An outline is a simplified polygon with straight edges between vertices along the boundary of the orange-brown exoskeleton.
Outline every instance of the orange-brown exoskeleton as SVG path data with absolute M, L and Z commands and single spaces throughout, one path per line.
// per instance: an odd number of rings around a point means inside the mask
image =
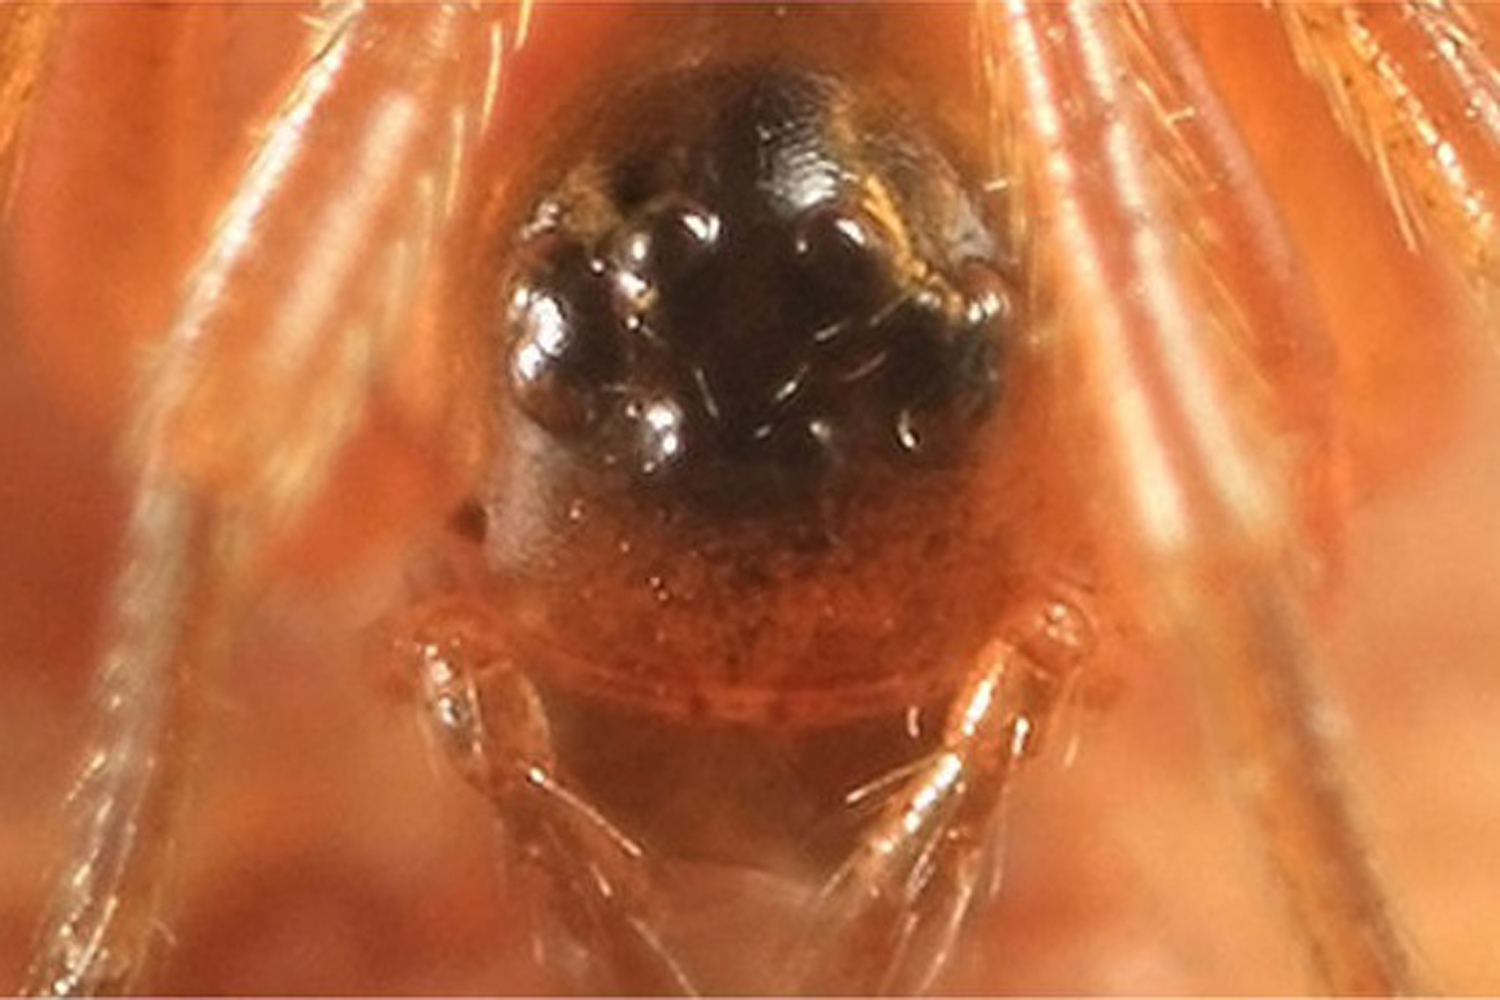
M 983 988 L 1407 991 L 1425 983 L 1348 782 L 1325 683 L 1350 591 L 1373 585 L 1354 511 L 1459 435 L 1457 360 L 1492 308 L 1497 93 L 1487 11 L 1433 0 L 1228 7 L 1035 2 L 789 4 L 337 3 L 310 5 L 25 5 L 4 11 L 0 95 L 8 365 L 0 396 L 8 417 L 46 404 L 82 427 L 115 428 L 126 464 L 118 573 L 104 600 L 92 736 L 25 987 L 37 993 L 118 992 L 191 963 L 197 927 L 220 920 L 213 956 L 277 952 L 269 903 L 315 859 L 178 909 L 170 886 L 208 838 L 293 857 L 335 792 L 312 785 L 286 811 L 191 793 L 224 752 L 225 686 L 258 672 L 287 690 L 240 714 L 270 733 L 275 704 L 307 716 L 304 738 L 348 707 L 285 664 L 370 660 L 419 717 L 440 785 L 461 776 L 471 793 L 434 801 L 377 781 L 361 798 L 431 822 L 430 844 L 493 818 L 499 845 L 391 889 L 416 856 L 386 843 L 359 891 L 417 901 L 407 924 L 337 888 L 287 899 L 345 899 L 329 928 L 364 908 L 371 940 L 424 941 L 412 962 L 456 968 L 451 989 L 506 986 L 472 955 L 534 941 L 531 987 L 641 992 L 916 992 L 944 983 Z M 1121 908 L 1132 879 L 1069 894 L 1049 871 L 1098 880 L 1086 807 L 1025 835 L 1026 803 L 1071 780 L 1099 795 L 1150 772 L 1126 755 L 1102 772 L 1082 704 L 1127 700 L 1156 664 L 1173 666 L 1191 700 L 1166 698 L 1147 728 L 1202 720 L 1204 755 L 1229 777 L 1279 901 L 1230 905 L 1213 938 L 1284 942 L 1266 977 L 1246 958 L 1196 964 L 1137 928 L 1073 962 L 1043 940 L 1083 941 L 1090 898 Z M 531 911 L 528 929 L 500 925 L 471 874 L 493 852 Z M 1167 880 L 1232 885 L 1234 860 L 1190 876 L 1165 837 L 1145 840 Z M 330 989 L 424 987 L 365 958 Z M 416 748 L 407 730 L 323 736 L 330 760 L 361 744 Z M 308 981 L 251 978 L 255 988 L 306 989 Z M 1414 417 L 1419 391 L 1445 403 Z

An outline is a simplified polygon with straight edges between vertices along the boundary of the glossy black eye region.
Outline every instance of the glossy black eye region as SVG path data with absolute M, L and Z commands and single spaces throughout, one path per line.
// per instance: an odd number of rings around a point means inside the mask
M 765 509 L 799 501 L 871 467 L 938 465 L 955 460 L 995 402 L 1012 300 L 977 198 L 930 140 L 888 109 L 864 107 L 832 80 L 771 66 L 674 73 L 615 101 L 580 147 L 587 152 L 554 176 L 555 187 L 539 198 L 514 251 L 504 326 L 507 388 L 518 410 L 590 466 L 703 505 Z

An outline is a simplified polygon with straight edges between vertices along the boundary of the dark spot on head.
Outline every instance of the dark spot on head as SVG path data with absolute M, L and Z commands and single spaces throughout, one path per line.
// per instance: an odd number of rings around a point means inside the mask
M 483 505 L 476 499 L 470 499 L 463 502 L 449 514 L 447 521 L 448 529 L 464 541 L 478 544 L 483 542 L 487 526 L 487 517 Z
M 544 245 L 516 256 L 507 324 L 510 390 L 520 411 L 573 448 L 585 465 L 671 500 L 722 514 L 756 514 L 807 506 L 821 493 L 872 468 L 940 464 L 960 454 L 997 393 L 1010 306 L 998 265 L 972 254 L 989 239 L 963 227 L 982 215 L 978 198 L 931 142 L 890 109 L 862 106 L 834 82 L 809 74 L 764 67 L 696 71 L 668 76 L 613 106 L 631 109 L 596 123 L 586 159 L 561 175 L 556 190 L 539 201 L 554 223 L 533 222 L 525 229 Z M 603 210 L 569 212 L 567 193 L 589 178 L 604 178 Z

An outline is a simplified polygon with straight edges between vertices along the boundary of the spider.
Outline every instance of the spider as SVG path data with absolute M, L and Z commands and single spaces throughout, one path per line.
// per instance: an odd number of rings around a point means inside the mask
M 933 987 L 1408 990 L 1435 976 L 1494 976 L 1429 938 L 1433 903 L 1409 933 L 1383 865 L 1440 876 L 1369 841 L 1322 676 L 1379 624 L 1391 579 L 1360 513 L 1413 469 L 1471 491 L 1455 444 L 1494 362 L 1474 337 L 1491 308 L 1495 89 L 1486 8 L 1434 2 L 1210 8 L 988 0 L 957 5 L 384 5 L 343 0 L 314 8 L 25 6 L 7 9 L 0 136 L 6 144 L 9 350 L 8 413 L 58 413 L 20 455 L 40 470 L 85 467 L 103 426 L 124 426 L 122 505 L 80 503 L 83 523 L 119 517 L 123 563 L 105 599 L 92 739 L 26 988 L 43 992 L 113 992 L 184 966 L 210 978 L 246 940 L 340 989 L 423 987 L 380 943 L 396 940 L 452 989 L 491 988 L 531 941 L 562 984 L 596 990 L 906 991 Z M 300 750 L 243 758 L 281 783 L 284 804 L 258 797 L 222 729 L 264 746 L 279 730 L 315 755 L 377 754 L 358 789 L 296 782 Z M 1466 732 L 1461 700 L 1342 676 L 1359 715 L 1398 699 L 1429 733 Z M 1152 754 L 1202 755 L 1244 816 L 1151 791 Z M 344 867 L 316 855 L 317 819 L 357 801 L 378 831 Z M 391 697 L 297 673 L 380 663 Z M 1111 810 L 1139 811 L 1134 841 L 1097 834 Z M 498 851 L 514 894 L 477 888 Z M 1187 958 L 1234 936 L 1251 957 Z M 1434 654 L 1419 646 L 1381 669 L 1406 675 Z M 174 919 L 172 879 L 202 884 Z M 44 493 L 7 499 L 23 527 Z M 1135 714 L 1137 735 L 1110 737 L 1113 720 Z M 7 627 L 34 613 L 17 590 Z

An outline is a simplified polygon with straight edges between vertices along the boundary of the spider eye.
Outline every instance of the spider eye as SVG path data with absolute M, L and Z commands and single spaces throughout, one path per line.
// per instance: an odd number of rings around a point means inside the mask
M 792 252 L 809 288 L 809 300 L 816 303 L 820 298 L 828 311 L 830 324 L 836 325 L 840 319 L 857 312 L 872 313 L 899 295 L 899 278 L 893 266 L 895 254 L 890 235 L 879 220 L 857 206 L 851 207 L 832 203 L 817 206 L 803 213 L 794 227 Z
M 999 380 L 1008 293 L 990 240 L 971 231 L 982 214 L 951 163 L 909 122 L 861 104 L 832 79 L 769 67 L 678 72 L 647 85 L 600 116 L 521 227 L 503 332 L 511 396 L 520 412 L 593 470 L 714 513 L 785 510 L 869 470 L 956 460 L 991 407 Z
M 506 321 L 513 338 L 509 382 L 518 405 L 536 422 L 558 434 L 577 433 L 595 422 L 602 404 L 597 387 L 614 374 L 619 364 L 618 349 L 609 332 L 610 307 L 581 248 L 574 242 L 555 240 L 538 252 L 527 277 L 512 289 Z

